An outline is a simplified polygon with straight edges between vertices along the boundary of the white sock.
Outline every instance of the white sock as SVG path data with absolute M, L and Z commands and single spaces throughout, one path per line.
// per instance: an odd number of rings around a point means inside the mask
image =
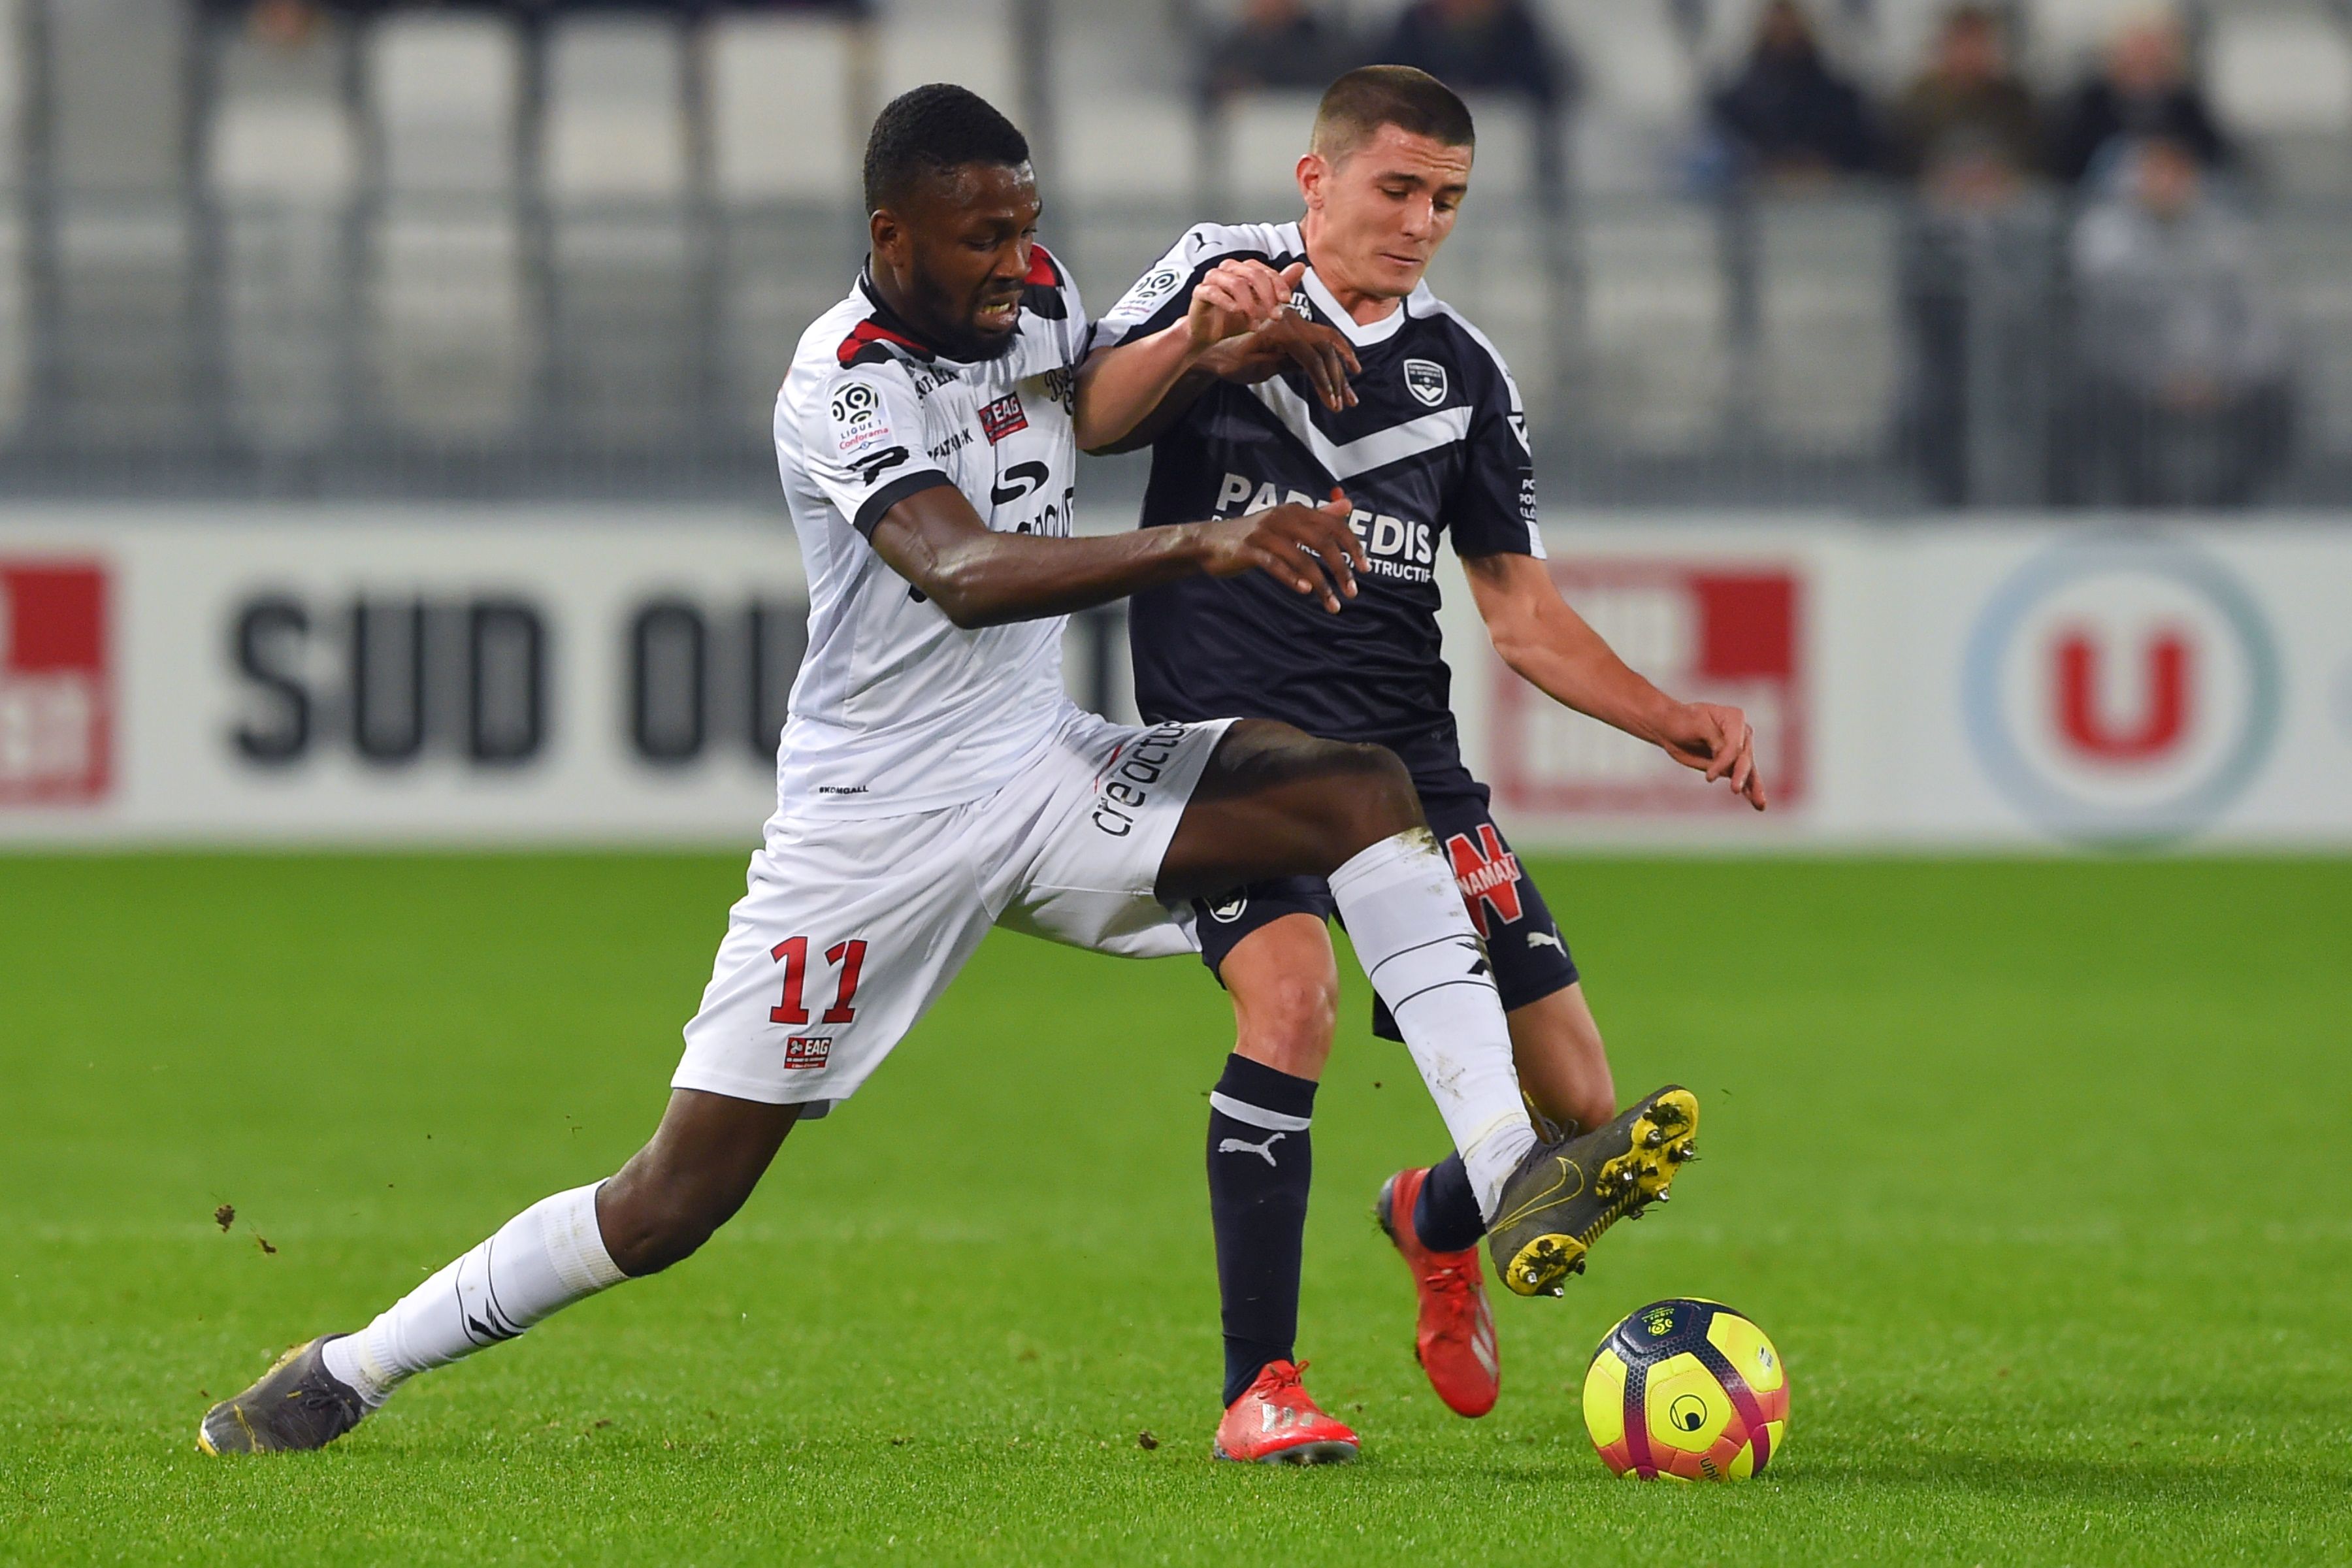
M 415 1373 L 457 1361 L 486 1346 L 515 1337 L 554 1311 L 626 1279 L 605 1249 L 596 1217 L 594 1198 L 601 1183 L 551 1195 L 513 1218 L 489 1238 L 452 1262 L 377 1317 L 364 1331 L 331 1341 L 322 1352 L 327 1371 L 357 1392 L 371 1411 L 382 1405 L 399 1384 Z
M 1492 1220 L 1504 1180 L 1536 1142 L 1516 1075 L 1507 1017 L 1454 877 L 1427 828 L 1413 828 L 1365 848 L 1333 873 L 1328 881 L 1361 964 L 1395 1020 L 1464 1160 L 1483 1215 Z

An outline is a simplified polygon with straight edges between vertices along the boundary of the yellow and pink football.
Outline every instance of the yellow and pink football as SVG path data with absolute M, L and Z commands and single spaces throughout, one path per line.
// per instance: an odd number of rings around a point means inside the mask
M 1744 1479 L 1762 1473 L 1782 1447 L 1788 1422 L 1789 1391 L 1785 1369 L 1774 1346 L 1758 1325 L 1727 1306 L 1705 1300 L 1679 1299 L 1654 1302 L 1628 1316 L 1611 1331 L 1595 1352 L 1583 1388 L 1583 1410 L 1589 1433 L 1604 1463 L 1619 1476 L 1685 1480 Z

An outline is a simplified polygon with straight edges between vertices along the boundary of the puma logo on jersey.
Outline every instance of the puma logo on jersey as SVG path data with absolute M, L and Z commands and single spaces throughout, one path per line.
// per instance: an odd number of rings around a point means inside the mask
M 1559 951 L 1566 957 L 1567 952 L 1564 942 L 1557 934 L 1542 931 L 1531 931 L 1526 936 L 1527 946 L 1531 949 L 1548 945 Z
M 1253 1143 L 1238 1138 L 1227 1138 L 1221 1141 L 1218 1150 L 1219 1154 L 1240 1152 L 1255 1153 L 1263 1158 L 1270 1167 L 1276 1166 L 1276 1160 L 1271 1151 L 1273 1144 L 1286 1136 L 1286 1132 L 1276 1131 L 1261 1143 Z

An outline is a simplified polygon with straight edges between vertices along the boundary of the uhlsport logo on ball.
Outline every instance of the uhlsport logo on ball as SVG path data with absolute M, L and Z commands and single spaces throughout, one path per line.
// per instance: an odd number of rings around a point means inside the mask
M 1748 1479 L 1762 1472 L 1781 1448 L 1787 1429 L 1789 1393 L 1785 1369 L 1771 1342 L 1755 1323 L 1720 1302 L 1679 1298 L 1649 1304 L 1623 1320 L 1606 1336 L 1591 1363 L 1583 1391 L 1583 1412 L 1591 1438 L 1604 1463 L 1618 1475 L 1646 1479 L 1722 1480 Z
M 2107 841 L 2170 838 L 2195 832 L 2222 815 L 2258 774 L 2277 734 L 2283 679 L 2272 633 L 2252 595 L 2221 563 L 2189 546 L 2158 539 L 2107 538 L 2064 545 L 2027 561 L 1993 594 L 1970 638 L 1965 667 L 1965 709 L 1972 744 L 1990 780 L 2017 807 L 2066 837 Z

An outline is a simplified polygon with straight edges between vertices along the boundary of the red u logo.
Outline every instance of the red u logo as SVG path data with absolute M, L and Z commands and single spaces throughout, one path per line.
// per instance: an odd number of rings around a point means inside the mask
M 2098 762 L 2126 764 L 2151 761 L 2171 749 L 2184 734 L 2189 720 L 2189 647 L 2184 636 L 2174 630 L 2159 631 L 2144 645 L 2145 697 L 2135 723 L 2112 725 L 2100 702 L 2099 648 L 2087 632 L 2075 628 L 2062 635 L 2055 648 L 2056 707 L 2061 731 L 2074 749 Z

